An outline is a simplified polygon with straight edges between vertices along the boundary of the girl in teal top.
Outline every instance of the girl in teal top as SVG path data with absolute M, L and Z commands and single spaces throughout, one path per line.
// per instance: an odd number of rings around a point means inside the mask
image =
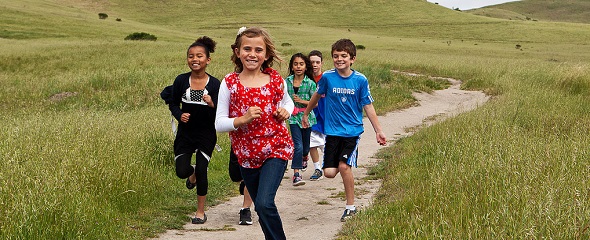
M 302 123 L 302 119 L 303 113 L 306 108 L 309 101 L 316 90 L 316 84 L 313 78 L 313 70 L 309 59 L 303 53 L 296 53 L 291 58 L 289 66 L 290 75 L 285 80 L 287 84 L 287 90 L 295 105 L 295 109 L 289 120 L 290 129 L 294 145 L 294 153 L 291 167 L 294 171 L 293 182 L 293 186 L 298 186 L 306 184 L 301 175 L 300 170 L 304 169 L 304 163 L 307 163 L 310 145 L 311 128 L 303 128 Z M 316 123 L 315 115 L 311 113 L 308 118 L 310 126 Z

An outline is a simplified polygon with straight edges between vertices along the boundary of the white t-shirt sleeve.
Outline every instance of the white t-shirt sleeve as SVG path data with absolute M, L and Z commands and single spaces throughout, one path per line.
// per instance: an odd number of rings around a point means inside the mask
M 224 79 L 221 83 L 218 95 L 217 109 L 216 114 L 215 123 L 215 127 L 217 132 L 227 132 L 237 130 L 234 126 L 234 118 L 229 118 L 230 92 Z
M 291 114 L 292 114 L 294 110 L 294 103 L 289 95 L 286 82 L 284 82 L 283 85 L 283 90 L 284 94 L 283 98 L 279 104 L 279 107 L 281 107 L 288 111 L 290 115 Z

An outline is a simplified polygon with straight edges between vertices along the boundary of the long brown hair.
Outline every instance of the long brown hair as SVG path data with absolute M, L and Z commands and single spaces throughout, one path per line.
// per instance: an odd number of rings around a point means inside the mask
M 279 55 L 279 52 L 277 51 L 269 33 L 262 28 L 256 27 L 250 27 L 237 34 L 235 42 L 231 45 L 232 53 L 231 59 L 235 66 L 235 72 L 243 72 L 243 65 L 241 61 L 235 53 L 235 49 L 240 49 L 242 41 L 242 37 L 254 38 L 257 37 L 262 37 L 265 43 L 266 47 L 267 56 L 267 60 L 262 63 L 261 70 L 263 70 L 273 66 L 273 62 L 279 63 L 283 61 Z
M 309 79 L 314 80 L 313 72 L 313 68 L 309 59 L 309 58 L 302 53 L 297 53 L 293 55 L 292 54 L 289 65 L 289 75 L 294 75 L 293 66 L 294 59 L 298 57 L 302 59 L 304 62 L 306 66 L 306 69 L 304 73 Z

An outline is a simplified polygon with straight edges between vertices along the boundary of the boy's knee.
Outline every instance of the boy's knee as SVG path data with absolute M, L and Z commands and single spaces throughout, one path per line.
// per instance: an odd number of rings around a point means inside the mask
M 336 174 L 325 174 L 323 175 L 327 178 L 335 178 Z
M 343 173 L 342 172 L 346 173 L 351 171 L 352 170 L 351 166 L 345 163 L 340 163 L 342 164 L 339 164 L 338 168 L 339 172 Z
M 325 170 L 324 168 L 324 176 L 328 178 L 334 178 L 338 173 L 335 168 L 331 168 L 331 169 L 326 168 Z

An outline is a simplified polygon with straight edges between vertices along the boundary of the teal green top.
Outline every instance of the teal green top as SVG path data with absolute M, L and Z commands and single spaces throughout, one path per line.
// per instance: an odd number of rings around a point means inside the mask
M 295 102 L 292 95 L 295 95 L 293 84 L 294 75 L 290 75 L 285 79 L 287 86 L 288 92 L 292 99 L 295 105 L 295 109 L 293 113 L 289 119 L 289 124 L 298 124 L 299 127 L 302 128 L 302 119 L 303 113 L 307 105 Z M 308 101 L 310 100 L 312 96 L 316 91 L 316 85 L 315 81 L 314 81 L 305 75 L 304 74 L 304 78 L 299 88 L 297 95 L 302 99 Z M 308 121 L 311 127 L 316 123 L 316 119 L 315 115 L 312 110 L 308 117 Z

